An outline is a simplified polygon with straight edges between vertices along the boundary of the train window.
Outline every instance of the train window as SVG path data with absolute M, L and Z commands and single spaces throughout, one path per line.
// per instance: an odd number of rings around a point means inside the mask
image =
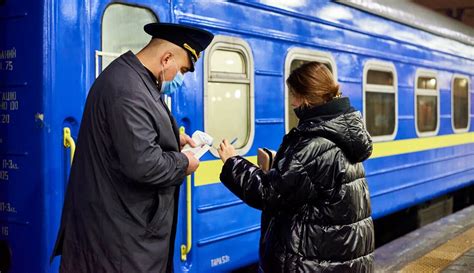
M 455 75 L 453 79 L 452 86 L 452 103 L 451 107 L 452 111 L 452 122 L 453 130 L 457 133 L 464 132 L 468 131 L 470 124 L 470 102 L 469 89 L 470 83 L 468 78 L 460 75 Z
M 288 53 L 285 62 L 285 81 L 288 78 L 292 71 L 304 64 L 312 61 L 316 61 L 325 64 L 333 74 L 337 80 L 337 67 L 334 59 L 330 53 L 311 50 L 300 48 L 292 48 Z M 285 82 L 284 84 L 285 92 L 285 133 L 289 132 L 292 128 L 297 126 L 299 121 L 295 114 L 291 105 L 291 95 Z
M 395 138 L 398 124 L 397 123 L 398 110 L 397 109 L 397 76 L 394 65 L 390 63 L 378 61 L 368 61 L 364 68 L 364 80 L 363 84 L 364 96 L 364 116 L 367 129 L 375 141 L 391 140 Z
M 417 72 L 415 86 L 415 111 L 416 131 L 419 136 L 428 136 L 437 135 L 439 128 L 439 93 L 438 82 L 436 72 L 425 70 L 418 70 Z
M 370 70 L 367 74 L 367 84 L 377 85 L 392 86 L 393 84 L 393 73 L 389 71 L 390 72 L 384 71 Z
M 242 54 L 238 52 L 225 50 L 216 50 L 213 54 L 211 60 L 211 64 L 210 68 L 212 72 L 232 73 L 228 76 L 235 75 L 243 78 L 247 77 L 245 69 L 246 69 L 243 58 Z
M 150 36 L 143 31 L 143 26 L 148 23 L 154 22 L 158 21 L 153 12 L 145 8 L 121 4 L 110 4 L 105 11 L 102 20 L 102 50 L 97 53 L 102 59 L 101 66 L 96 57 L 96 70 L 97 74 L 104 69 L 117 57 L 129 50 L 130 50 L 136 53 L 149 42 Z
M 253 142 L 254 132 L 254 112 L 253 69 L 253 61 L 249 45 L 241 39 L 222 36 L 216 36 L 209 47 L 208 54 L 206 54 L 204 72 L 206 81 L 204 92 L 204 129 L 208 133 L 218 142 L 225 138 L 231 141 L 236 139 L 234 146 L 239 154 L 243 155 L 249 150 Z M 218 156 L 217 151 L 210 149 L 213 155 Z

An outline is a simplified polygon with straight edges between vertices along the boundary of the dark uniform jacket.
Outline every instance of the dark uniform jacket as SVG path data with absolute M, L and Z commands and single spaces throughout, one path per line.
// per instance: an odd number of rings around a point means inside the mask
M 94 83 L 88 95 L 79 133 L 77 148 L 70 174 L 60 228 L 53 256 L 62 255 L 61 272 L 171 272 L 177 215 L 177 204 L 179 187 L 185 177 L 188 161 L 185 155 L 179 152 L 179 133 L 175 122 L 160 96 L 159 90 L 153 77 L 130 50 L 110 64 Z
M 373 272 L 374 235 L 368 187 L 366 181 L 362 161 L 368 158 L 372 150 L 371 138 L 365 129 L 360 114 L 350 107 L 349 98 L 340 98 L 315 108 L 296 111 L 301 123 L 286 135 L 277 153 L 273 167 L 267 174 L 240 156 L 232 157 L 225 162 L 221 175 L 221 181 L 235 194 L 252 207 L 263 210 L 262 217 L 260 248 L 260 272 L 275 273 L 282 272 Z

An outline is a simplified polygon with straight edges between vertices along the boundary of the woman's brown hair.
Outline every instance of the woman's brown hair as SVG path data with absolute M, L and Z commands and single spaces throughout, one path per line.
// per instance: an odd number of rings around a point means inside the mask
M 339 85 L 334 78 L 332 73 L 324 64 L 317 62 L 309 62 L 292 71 L 286 82 L 292 95 L 302 99 L 304 107 L 309 107 L 321 105 L 331 100 L 335 97 L 340 97 Z

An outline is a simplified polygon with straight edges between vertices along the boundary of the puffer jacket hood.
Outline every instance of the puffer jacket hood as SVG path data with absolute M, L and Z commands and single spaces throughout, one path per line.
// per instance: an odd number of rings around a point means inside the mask
M 360 112 L 356 111 L 350 104 L 349 98 L 345 97 L 343 98 L 335 99 L 323 105 L 310 108 L 298 108 L 294 110 L 300 121 L 297 130 L 306 135 L 311 136 L 311 135 L 324 137 L 335 143 L 344 153 L 351 163 L 361 162 L 367 159 L 372 154 L 372 143 L 369 133 L 365 130 Z
M 247 204 L 262 211 L 260 247 L 260 272 L 272 273 L 313 272 L 373 272 L 374 235 L 369 192 L 362 161 L 370 156 L 372 149 L 371 139 L 362 122 L 360 113 L 351 108 L 348 98 L 339 98 L 318 107 L 295 110 L 300 120 L 299 125 L 284 136 L 271 169 L 265 172 L 241 156 L 232 157 L 225 161 L 220 177 L 224 185 Z

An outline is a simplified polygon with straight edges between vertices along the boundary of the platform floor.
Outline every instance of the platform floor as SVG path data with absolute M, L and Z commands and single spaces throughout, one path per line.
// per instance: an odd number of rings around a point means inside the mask
M 448 273 L 457 272 L 474 272 L 474 206 L 471 206 L 433 223 L 412 232 L 385 245 L 376 249 L 375 254 L 376 272 L 444 272 Z
M 471 249 L 465 253 L 463 255 L 442 271 L 443 273 L 464 272 L 474 272 L 474 248 L 471 247 Z

